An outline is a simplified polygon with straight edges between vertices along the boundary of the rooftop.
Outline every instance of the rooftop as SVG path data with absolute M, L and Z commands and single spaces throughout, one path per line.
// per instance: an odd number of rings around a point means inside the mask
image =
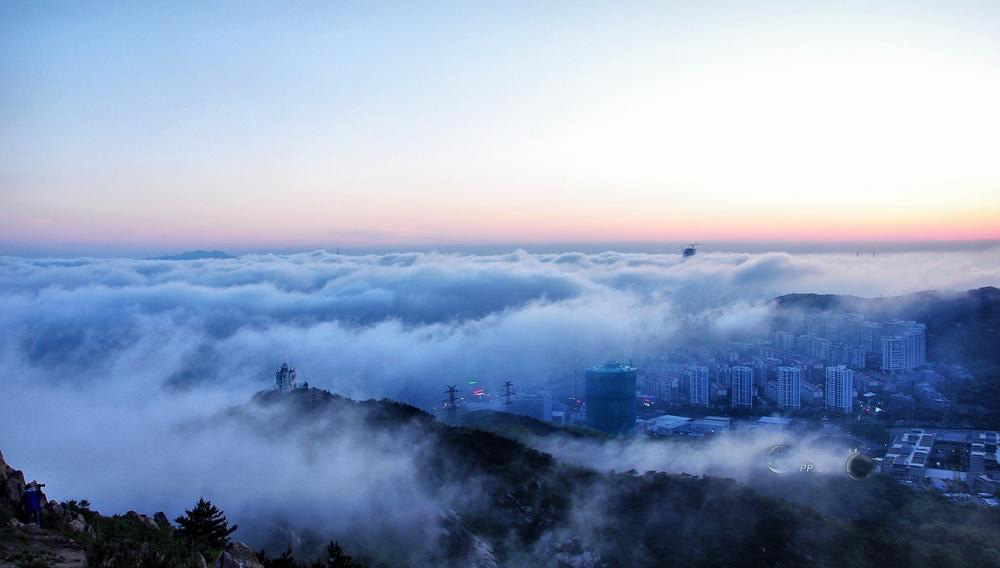
M 771 417 L 762 417 L 756 422 L 759 424 L 778 425 L 785 426 L 789 425 L 793 421 L 789 418 L 777 417 Z
M 700 419 L 701 420 L 730 423 L 733 419 L 731 417 L 713 416 L 706 416 Z
M 592 372 L 607 373 L 616 373 L 634 371 L 637 369 L 636 368 L 623 362 L 610 360 L 598 365 L 588 368 L 587 370 Z
M 653 432 L 672 431 L 687 425 L 691 420 L 690 418 L 672 415 L 663 415 L 647 420 L 648 429 Z

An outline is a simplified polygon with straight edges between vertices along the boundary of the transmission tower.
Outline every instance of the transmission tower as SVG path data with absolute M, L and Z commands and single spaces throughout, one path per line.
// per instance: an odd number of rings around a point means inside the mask
M 456 385 L 449 385 L 444 393 L 448 396 L 444 401 L 444 410 L 451 414 L 452 414 L 457 410 L 458 402 L 457 396 L 458 392 Z
M 512 381 L 504 381 L 504 391 L 502 396 L 504 397 L 504 408 L 506 413 L 511 413 L 512 409 L 512 398 L 515 393 L 513 389 L 513 385 Z

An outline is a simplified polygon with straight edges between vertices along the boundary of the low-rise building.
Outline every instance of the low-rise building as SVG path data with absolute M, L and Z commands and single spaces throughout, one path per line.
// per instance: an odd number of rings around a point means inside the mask
M 677 434 L 686 431 L 692 420 L 687 417 L 671 415 L 663 415 L 641 421 L 640 427 L 645 429 L 646 432 L 652 435 L 664 436 Z
M 693 421 L 690 425 L 690 430 L 693 435 L 702 436 L 722 433 L 730 431 L 732 419 L 728 417 L 711 416 L 707 416 Z

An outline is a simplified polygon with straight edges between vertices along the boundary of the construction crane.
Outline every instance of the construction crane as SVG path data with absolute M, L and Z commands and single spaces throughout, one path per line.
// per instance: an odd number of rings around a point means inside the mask
M 692 257 L 696 255 L 696 246 L 702 245 L 703 243 L 694 242 L 682 247 L 682 256 L 686 258 L 688 257 Z

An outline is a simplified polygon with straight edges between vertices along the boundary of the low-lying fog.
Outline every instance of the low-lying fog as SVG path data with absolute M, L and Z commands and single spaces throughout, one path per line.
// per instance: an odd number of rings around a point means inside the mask
M 548 379 L 614 356 L 639 356 L 681 344 L 713 342 L 768 333 L 771 297 L 790 292 L 844 293 L 867 296 L 893 295 L 928 289 L 961 290 L 1000 283 L 1000 249 L 867 256 L 706 253 L 685 261 L 677 255 L 603 253 L 531 254 L 521 251 L 492 257 L 428 253 L 344 256 L 322 251 L 288 255 L 252 255 L 234 259 L 178 262 L 122 259 L 29 259 L 0 256 L 0 448 L 8 462 L 45 483 L 55 499 L 89 498 L 102 513 L 164 510 L 174 516 L 204 494 L 229 511 L 269 510 L 321 523 L 335 533 L 350 519 L 373 532 L 418 525 L 440 512 L 415 485 L 409 451 L 420 439 L 388 439 L 362 443 L 349 429 L 336 442 L 318 449 L 297 443 L 304 432 L 280 440 L 260 438 L 209 420 L 201 429 L 180 428 L 248 400 L 256 391 L 272 386 L 275 366 L 286 360 L 299 369 L 300 380 L 355 398 L 388 397 L 428 407 L 438 401 L 444 385 L 473 378 L 490 385 L 511 378 L 525 390 L 544 386 Z M 569 462 L 608 470 L 647 469 L 740 477 L 740 469 L 772 440 L 761 438 L 749 443 L 721 440 L 704 449 L 667 451 L 646 444 L 568 445 L 538 440 L 535 445 Z

